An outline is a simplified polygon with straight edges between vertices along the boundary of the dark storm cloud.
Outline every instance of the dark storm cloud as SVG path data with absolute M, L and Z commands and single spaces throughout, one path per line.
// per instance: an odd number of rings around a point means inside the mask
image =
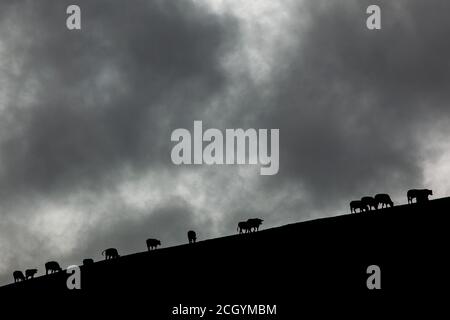
M 112 181 L 107 180 L 124 166 L 138 170 L 151 164 L 167 163 L 170 150 L 167 141 L 173 127 L 193 117 L 204 108 L 206 102 L 222 89 L 227 80 L 219 61 L 232 44 L 234 29 L 231 18 L 215 16 L 187 1 L 139 1 L 126 5 L 119 1 L 78 1 L 82 11 L 82 31 L 69 32 L 65 26 L 65 9 L 69 2 L 14 3 L 1 12 L 4 16 L 13 14 L 14 19 L 3 19 L 7 51 L 17 56 L 21 72 L 12 76 L 16 84 L 9 95 L 16 96 L 31 94 L 33 100 L 28 107 L 21 106 L 18 99 L 12 99 L 2 115 L 2 130 L 7 137 L 1 144 L 2 173 L 0 197 L 7 198 L 13 193 L 30 191 L 47 192 L 69 188 L 101 188 Z
M 336 207 L 354 197 L 380 192 L 403 193 L 408 188 L 422 185 L 421 150 L 422 137 L 432 128 L 438 119 L 448 119 L 450 111 L 448 107 L 450 76 L 449 64 L 450 46 L 446 39 L 450 34 L 450 24 L 446 16 L 450 5 L 443 1 L 428 3 L 420 1 L 375 1 L 382 7 L 382 31 L 370 31 L 365 27 L 366 9 L 373 1 L 310 1 L 299 9 L 291 27 L 295 31 L 288 35 L 290 44 L 289 50 L 278 52 L 279 66 L 272 80 L 276 84 L 274 98 L 267 103 L 272 109 L 250 122 L 250 126 L 280 128 L 280 171 L 278 177 L 269 181 L 275 189 L 279 188 L 280 179 L 303 186 L 305 193 L 315 209 Z M 304 25 L 305 19 L 311 23 Z

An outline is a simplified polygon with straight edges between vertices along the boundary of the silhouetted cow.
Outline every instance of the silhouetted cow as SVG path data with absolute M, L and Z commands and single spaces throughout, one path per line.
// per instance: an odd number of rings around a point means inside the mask
M 246 233 L 250 232 L 250 227 L 249 227 L 247 222 L 246 221 L 243 221 L 239 222 L 237 227 L 237 231 L 239 231 L 239 234 Z
M 197 239 L 196 234 L 194 231 L 190 230 L 190 232 L 189 230 L 187 234 L 189 242 L 190 243 L 195 243 Z
M 85 258 L 87 259 L 83 259 L 83 265 L 90 265 L 94 264 L 94 260 L 91 258 Z
M 116 248 L 109 248 L 103 251 L 102 250 L 102 255 L 106 256 L 105 257 L 105 260 L 116 259 L 120 257 Z
M 363 212 L 368 210 L 368 209 L 367 205 L 363 204 L 360 200 L 355 200 L 350 202 L 350 207 L 351 213 L 356 213 L 356 210 L 359 209 L 359 212 Z
M 161 244 L 160 240 L 154 239 L 148 239 L 147 238 L 146 243 L 148 250 L 149 251 L 153 249 L 156 249 L 158 245 L 162 245 Z
M 431 195 L 433 195 L 432 190 L 426 189 L 410 189 L 412 190 L 408 190 L 407 194 L 408 204 L 413 203 L 413 201 L 415 198 L 417 203 L 422 202 L 428 201 L 429 199 L 427 198 Z
M 33 278 L 34 278 L 34 276 L 37 272 L 39 270 L 35 269 L 28 269 L 25 271 L 25 275 L 26 279 Z
M 21 281 L 25 281 L 25 277 L 23 273 L 21 272 L 23 271 L 14 271 L 13 273 L 14 281 L 15 283 Z
M 395 205 L 388 194 L 377 194 L 376 196 L 375 194 L 376 207 L 378 208 L 381 203 L 381 208 L 388 207 L 392 207 Z
M 46 263 L 45 262 L 46 275 L 50 273 L 52 274 L 53 273 L 62 271 L 62 269 L 58 263 L 59 262 L 54 261 L 50 261 Z
M 361 201 L 362 205 L 367 207 L 369 211 L 371 211 L 373 207 L 373 209 L 378 209 L 376 200 L 373 197 L 367 196 L 363 197 L 362 196 Z
M 258 231 L 260 226 L 264 220 L 263 219 L 255 218 L 251 218 L 246 221 L 247 227 L 247 228 L 249 231 L 250 232 L 254 232 Z

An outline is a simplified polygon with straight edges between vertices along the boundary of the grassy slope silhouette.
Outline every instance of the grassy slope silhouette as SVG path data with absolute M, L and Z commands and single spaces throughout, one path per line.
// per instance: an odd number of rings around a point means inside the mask
M 90 266 L 81 267 L 82 289 L 75 292 L 66 289 L 66 273 L 39 277 L 25 282 L 0 287 L 0 293 L 9 295 L 40 292 L 64 294 L 88 300 L 94 295 L 132 302 L 140 299 L 157 306 L 164 315 L 170 306 L 182 303 L 255 303 L 277 304 L 285 306 L 284 310 L 295 308 L 298 302 L 328 297 L 352 304 L 356 299 L 381 299 L 387 296 L 411 295 L 420 294 L 426 288 L 429 292 L 439 285 L 440 277 L 445 275 L 445 266 L 441 258 L 444 251 L 445 224 L 444 217 L 450 213 L 450 198 L 442 198 L 422 204 L 403 205 L 367 213 L 345 215 L 292 224 L 248 234 L 230 236 L 202 241 L 192 245 L 185 245 L 132 254 L 113 261 L 100 261 Z M 368 290 L 366 286 L 367 267 L 373 264 L 380 266 L 382 290 L 378 291 Z

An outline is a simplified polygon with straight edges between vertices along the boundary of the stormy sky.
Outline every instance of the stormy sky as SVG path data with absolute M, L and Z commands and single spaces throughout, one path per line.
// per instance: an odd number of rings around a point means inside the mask
M 448 1 L 397 0 L 393 1 L 329 0 L 156 0 L 127 2 L 116 0 L 40 1 L 2 0 L 0 4 L 0 284 L 11 282 L 12 271 L 36 267 L 42 272 L 45 261 L 58 260 L 64 268 L 90 256 L 97 261 L 103 248 L 116 247 L 122 255 L 145 250 L 145 238 L 156 237 L 166 246 L 186 243 L 186 230 L 195 229 L 200 240 L 235 233 L 237 221 L 261 216 L 265 228 L 308 219 L 348 213 L 348 201 L 377 193 L 390 193 L 395 203 L 406 203 L 406 189 L 428 187 L 434 189 L 434 197 L 449 195 L 450 153 L 449 131 L 450 109 L 450 26 Z M 277 176 L 260 176 L 258 166 L 175 166 L 171 161 L 171 132 L 177 128 L 193 129 L 193 120 L 202 120 L 204 128 L 280 128 L 280 166 Z M 366 9 L 371 3 L 380 5 L 382 12 L 382 30 L 370 32 L 366 27 Z M 66 30 L 66 7 L 74 2 L 82 8 L 82 30 Z

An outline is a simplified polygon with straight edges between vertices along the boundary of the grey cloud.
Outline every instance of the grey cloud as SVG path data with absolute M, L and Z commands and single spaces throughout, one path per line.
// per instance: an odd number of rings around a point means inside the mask
M 106 179 L 125 166 L 138 169 L 167 161 L 168 147 L 166 142 L 174 125 L 179 125 L 202 111 L 206 103 L 226 85 L 227 78 L 221 67 L 221 59 L 231 44 L 235 33 L 232 18 L 215 16 L 204 9 L 184 1 L 155 2 L 137 1 L 124 10 L 118 1 L 81 1 L 83 23 L 81 32 L 70 32 L 64 26 L 66 3 L 59 1 L 57 5 L 46 3 L 28 4 L 23 11 L 10 10 L 19 22 L 9 28 L 17 31 L 26 44 L 22 44 L 15 38 L 5 42 L 14 54 L 15 46 L 22 47 L 19 57 L 22 66 L 16 80 L 15 95 L 28 94 L 24 89 L 29 82 L 33 101 L 27 108 L 17 105 L 17 99 L 12 101 L 5 112 L 9 120 L 6 125 L 14 130 L 3 129 L 10 135 L 1 145 L 3 173 L 1 195 L 8 198 L 10 189 L 22 193 L 32 190 L 51 191 L 69 188 L 97 188 L 100 180 Z
M 315 208 L 333 212 L 347 204 L 349 199 L 377 192 L 402 193 L 408 188 L 422 184 L 423 180 L 421 162 L 422 135 L 432 129 L 437 119 L 448 119 L 450 109 L 445 105 L 449 99 L 448 85 L 450 78 L 448 63 L 450 48 L 444 37 L 450 30 L 445 12 L 449 5 L 442 2 L 432 5 L 417 1 L 377 1 L 382 9 L 382 31 L 370 31 L 365 28 L 366 9 L 371 1 L 349 1 L 341 2 L 317 1 L 298 8 L 298 18 L 292 22 L 295 33 L 286 36 L 292 45 L 287 52 L 278 52 L 279 68 L 275 68 L 273 99 L 268 101 L 263 113 L 259 113 L 257 108 L 252 109 L 258 116 L 252 120 L 251 126 L 280 128 L 280 172 L 277 179 L 270 180 L 270 184 L 274 190 L 285 180 L 301 185 Z M 302 18 L 308 19 L 309 25 L 302 24 Z

